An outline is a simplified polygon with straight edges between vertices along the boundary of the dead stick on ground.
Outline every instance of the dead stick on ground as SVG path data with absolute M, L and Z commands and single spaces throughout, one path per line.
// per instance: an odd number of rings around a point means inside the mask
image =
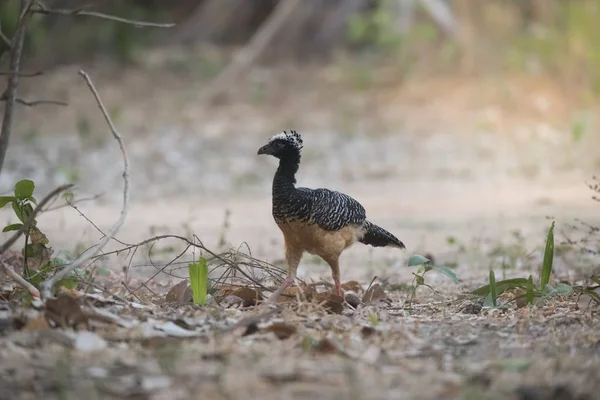
M 11 267 L 6 265 L 3 261 L 0 260 L 0 265 L 7 275 L 11 278 L 17 283 L 24 288 L 29 291 L 29 293 L 35 298 L 40 298 L 40 293 L 37 288 L 36 288 L 16 272 Z
M 253 36 L 248 44 L 235 55 L 233 60 L 222 73 L 218 75 L 214 82 L 210 85 L 206 92 L 205 98 L 210 101 L 223 92 L 225 92 L 236 79 L 249 65 L 253 63 L 271 41 L 280 28 L 292 13 L 300 2 L 299 0 L 282 0 L 278 4 L 265 23 L 262 24 L 259 29 Z
M 111 228 L 107 231 L 105 236 L 100 241 L 92 252 L 87 255 L 84 253 L 72 263 L 66 266 L 51 278 L 42 283 L 42 296 L 46 299 L 51 298 L 51 289 L 55 283 L 67 276 L 70 272 L 86 263 L 99 253 L 116 234 L 124 223 L 128 209 L 129 183 L 129 163 L 125 147 L 121 136 L 115 127 L 95 87 L 87 73 L 81 70 L 79 73 L 83 78 L 93 95 L 108 125 L 113 136 L 118 143 L 121 151 L 124 165 L 122 174 L 124 183 L 122 209 L 119 218 Z

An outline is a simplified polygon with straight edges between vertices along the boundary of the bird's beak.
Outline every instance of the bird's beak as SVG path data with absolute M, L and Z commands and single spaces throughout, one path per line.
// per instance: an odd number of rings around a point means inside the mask
M 263 146 L 258 150 L 257 155 L 268 154 L 266 155 L 271 154 L 270 151 L 271 150 L 269 145 L 268 144 L 264 146 Z

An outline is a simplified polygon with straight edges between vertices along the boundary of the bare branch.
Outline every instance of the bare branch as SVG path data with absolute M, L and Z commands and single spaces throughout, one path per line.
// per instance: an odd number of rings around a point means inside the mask
M 110 129 L 113 136 L 118 143 L 120 148 L 124 164 L 123 175 L 124 184 L 122 209 L 118 219 L 91 253 L 87 255 L 84 253 L 72 263 L 66 266 L 58 272 L 51 278 L 42 283 L 42 294 L 45 299 L 51 298 L 51 289 L 55 283 L 62 279 L 75 269 L 94 258 L 107 244 L 116 234 L 124 223 L 128 209 L 129 183 L 129 164 L 127 154 L 121 136 L 115 127 L 98 93 L 89 76 L 82 69 L 78 72 L 83 78 L 93 95 Z
M 21 14 L 17 26 L 15 34 L 11 43 L 10 60 L 10 70 L 16 72 L 9 77 L 6 93 L 6 100 L 4 109 L 4 113 L 0 135 L 0 172 L 1 172 L 4 162 L 9 143 L 12 126 L 14 110 L 14 105 L 16 101 L 20 67 L 25 34 L 25 27 L 29 19 L 34 0 L 29 0 L 27 4 L 22 1 Z
M 73 186 L 72 184 L 67 184 L 58 187 L 48 194 L 42 200 L 33 211 L 25 223 L 4 243 L 0 247 L 0 254 L 1 254 L 13 245 L 19 238 L 31 225 L 35 219 L 36 215 L 41 212 L 44 206 L 55 197 L 62 192 L 67 190 Z
M 30 294 L 35 298 L 40 298 L 40 292 L 35 287 L 16 272 L 11 267 L 6 265 L 1 259 L 0 261 L 0 265 L 7 275 L 11 278 L 17 283 L 24 288 L 29 291 Z
M 134 20 L 92 11 L 88 11 L 81 9 L 52 9 L 46 7 L 39 2 L 32 10 L 34 12 L 39 14 L 50 15 L 73 16 L 77 15 L 95 17 L 133 25 L 137 27 L 147 27 L 170 28 L 176 25 L 173 23 L 158 23 Z
M 62 106 L 68 106 L 68 103 L 62 101 L 54 100 L 36 100 L 32 101 L 26 100 L 22 98 L 16 97 L 14 100 L 14 102 L 27 106 L 31 107 L 43 104 L 50 104 Z M 0 101 L 8 101 L 7 89 L 0 97 Z
M 298 0 L 283 0 L 278 3 L 275 9 L 251 39 L 249 43 L 236 54 L 232 62 L 217 77 L 206 91 L 205 98 L 210 101 L 227 89 L 248 66 L 252 64 L 257 57 L 261 54 L 263 50 L 271 41 L 280 28 L 296 8 L 300 1 Z
M 68 106 L 68 103 L 66 102 L 54 100 L 36 100 L 30 101 L 20 98 L 16 98 L 15 101 L 16 102 L 23 105 L 27 106 L 32 107 L 39 105 L 46 104 L 62 106 Z
M 0 76 L 7 75 L 15 75 L 15 74 L 21 77 L 34 77 L 39 76 L 44 74 L 44 72 L 43 71 L 39 71 L 31 73 L 24 73 L 16 71 L 10 71 L 12 70 L 4 71 L 0 70 Z
M 0 31 L 0 38 L 8 48 L 12 48 L 11 41 L 5 34 Z

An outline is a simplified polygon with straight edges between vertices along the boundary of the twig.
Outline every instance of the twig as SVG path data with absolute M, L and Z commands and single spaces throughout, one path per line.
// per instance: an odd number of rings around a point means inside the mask
M 35 106 L 45 104 L 49 104 L 63 106 L 68 106 L 68 103 L 66 102 L 54 100 L 36 100 L 30 101 L 20 98 L 15 98 L 15 102 L 16 102 L 23 105 L 32 107 Z
M 19 76 L 25 33 L 25 27 L 29 19 L 34 0 L 29 0 L 26 5 L 23 1 L 19 20 L 17 24 L 16 31 L 11 43 L 10 60 L 10 70 L 16 72 L 9 77 L 6 93 L 6 100 L 4 109 L 4 113 L 0 135 L 0 171 L 1 173 L 9 143 L 10 134 L 11 134 L 15 103 L 17 98 L 17 89 L 19 80 Z
M 47 8 L 39 2 L 32 10 L 35 13 L 46 15 L 77 16 L 76 15 L 93 17 L 110 20 L 133 25 L 137 27 L 147 27 L 170 28 L 176 25 L 173 23 L 158 23 L 134 20 L 111 15 L 93 11 L 86 11 L 82 9 L 57 9 Z
M 89 223 L 104 237 L 106 236 L 105 232 L 103 231 L 90 219 L 80 210 L 76 204 L 68 200 L 66 200 L 67 205 L 69 206 L 78 212 L 78 214 L 82 217 Z M 127 243 L 125 243 L 116 238 L 112 238 L 121 245 L 127 245 Z
M 248 44 L 235 55 L 233 60 L 222 73 L 218 75 L 211 85 L 206 91 L 205 98 L 210 101 L 223 92 L 227 90 L 240 74 L 244 70 L 261 54 L 263 50 L 271 41 L 279 29 L 285 22 L 295 9 L 300 2 L 299 0 L 281 0 L 266 21 L 253 36 Z
M 116 234 L 123 224 L 127 215 L 128 208 L 129 186 L 129 164 L 127 155 L 121 135 L 116 129 L 96 89 L 89 76 L 82 69 L 78 72 L 83 78 L 94 97 L 100 110 L 104 117 L 114 138 L 118 142 L 121 152 L 124 166 L 122 175 L 124 183 L 122 209 L 119 217 L 113 226 L 109 229 L 104 237 L 90 254 L 86 255 L 83 254 L 72 263 L 62 269 L 51 278 L 42 283 L 42 294 L 45 299 L 51 298 L 51 289 L 55 283 L 61 280 L 72 271 L 90 260 L 99 253 Z
M 40 293 L 37 288 L 36 288 L 30 283 L 17 273 L 14 270 L 14 269 L 8 266 L 2 261 L 0 259 L 0 265 L 7 275 L 11 278 L 17 283 L 24 288 L 29 291 L 30 294 L 35 298 L 40 298 Z
M 0 30 L 0 38 L 9 49 L 12 48 L 11 42 L 9 38 L 2 32 Z
M 5 70 L 7 71 L 0 70 L 0 76 L 7 75 L 15 75 L 15 74 L 21 77 L 34 77 L 39 76 L 44 74 L 44 72 L 43 71 L 39 71 L 31 73 L 26 73 L 15 71 L 9 70 Z
M 34 220 L 36 216 L 49 201 L 62 192 L 69 189 L 74 185 L 71 184 L 67 184 L 59 187 L 55 189 L 47 195 L 42 200 L 38 205 L 33 211 L 25 223 L 4 243 L 0 247 L 0 254 L 1 254 L 13 245 L 25 231 L 29 228 L 31 224 Z
M 104 193 L 99 193 L 92 196 L 80 198 L 81 199 L 76 199 L 71 202 L 67 202 L 64 204 L 52 207 L 47 207 L 46 212 L 52 211 L 63 208 L 75 206 L 83 202 L 96 200 L 97 199 L 104 195 Z
M 22 98 L 16 97 L 15 97 L 14 101 L 23 105 L 28 106 L 36 106 L 42 104 L 51 104 L 63 106 L 68 106 L 68 103 L 62 101 L 50 100 L 39 100 L 29 101 Z M 8 99 L 8 87 L 7 89 L 0 97 L 0 101 L 7 101 Z M 24 75 L 20 75 L 18 76 L 22 76 Z

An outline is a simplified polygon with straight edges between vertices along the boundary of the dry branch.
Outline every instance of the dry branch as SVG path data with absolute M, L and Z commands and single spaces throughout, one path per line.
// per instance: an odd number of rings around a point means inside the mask
M 54 9 L 45 7 L 41 2 L 38 2 L 32 10 L 35 13 L 46 15 L 73 16 L 77 15 L 94 17 L 133 25 L 137 27 L 147 27 L 170 28 L 176 25 L 173 23 L 158 23 L 135 20 L 120 17 L 98 12 L 91 11 L 87 11 L 83 9 Z
M 44 104 L 47 104 L 63 106 L 68 106 L 68 103 L 62 101 L 54 100 L 35 100 L 31 101 L 23 99 L 24 98 L 15 97 L 14 102 L 27 106 L 31 107 Z M 0 101 L 8 101 L 8 96 L 6 90 L 0 97 Z M 19 75 L 22 76 L 24 75 Z
M 0 171 L 1 173 L 9 143 L 10 136 L 12 128 L 14 109 L 14 105 L 17 99 L 17 90 L 19 79 L 19 74 L 22 56 L 23 47 L 25 35 L 25 27 L 31 15 L 31 9 L 35 0 L 30 0 L 26 3 L 22 2 L 21 12 L 14 36 L 11 42 L 10 61 L 10 70 L 16 72 L 9 77 L 8 84 L 6 91 L 6 97 L 3 120 L 0 135 Z
M 105 119 L 114 138 L 118 143 L 123 160 L 124 165 L 122 174 L 124 183 L 122 209 L 118 219 L 90 254 L 83 253 L 79 258 L 59 271 L 51 278 L 42 283 L 42 294 L 45 299 L 51 298 L 51 290 L 55 283 L 67 276 L 70 272 L 86 263 L 99 253 L 116 234 L 124 223 L 128 209 L 129 185 L 129 164 L 127 155 L 121 135 L 116 129 L 90 77 L 82 70 L 78 73 L 82 76 L 93 95 L 99 108 Z
M 0 260 L 0 265 L 7 275 L 11 278 L 18 284 L 24 288 L 29 291 L 29 293 L 35 298 L 40 298 L 40 293 L 37 288 L 36 288 L 16 272 L 11 267 L 7 266 L 4 262 Z
M 7 75 L 15 75 L 15 74 L 21 77 L 34 77 L 39 76 L 44 74 L 44 72 L 43 71 L 39 71 L 31 73 L 24 73 L 16 71 L 12 71 L 10 70 L 6 71 L 0 70 L 0 76 Z
M 206 92 L 205 97 L 209 102 L 220 94 L 228 90 L 242 72 L 253 63 L 271 41 L 280 28 L 292 14 L 300 2 L 300 0 L 281 0 L 269 17 L 261 26 L 251 39 L 249 43 L 236 54 L 231 62 L 222 73 L 218 75 Z

